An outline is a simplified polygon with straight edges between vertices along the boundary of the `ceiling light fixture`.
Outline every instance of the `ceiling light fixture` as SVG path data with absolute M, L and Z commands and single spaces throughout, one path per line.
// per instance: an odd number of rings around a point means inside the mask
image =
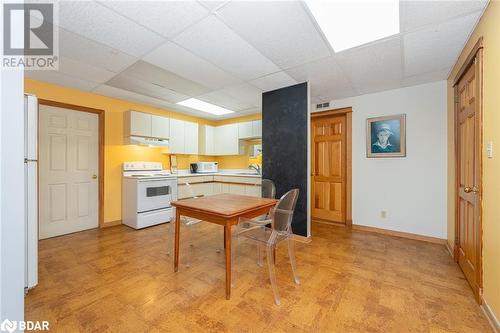
M 399 20 L 399 0 L 304 0 L 319 26 L 335 52 L 338 52 L 374 41 L 396 34 L 400 33 Z
M 234 113 L 234 111 L 223 108 L 213 104 L 209 103 L 194 98 L 190 98 L 188 99 L 177 103 L 177 104 L 194 109 L 212 114 L 217 115 L 223 115 L 231 113 Z

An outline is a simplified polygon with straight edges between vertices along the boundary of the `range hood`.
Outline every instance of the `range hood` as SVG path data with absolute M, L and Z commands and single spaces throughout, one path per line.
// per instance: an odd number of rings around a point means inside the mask
M 169 146 L 169 140 L 167 139 L 163 139 L 148 137 L 131 136 L 124 138 L 125 142 L 125 144 L 134 145 L 150 146 L 167 147 Z

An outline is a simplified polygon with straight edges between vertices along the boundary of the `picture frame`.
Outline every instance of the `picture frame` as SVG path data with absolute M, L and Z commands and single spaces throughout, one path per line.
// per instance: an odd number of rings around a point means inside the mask
M 402 157 L 406 157 L 406 114 L 397 114 L 399 115 L 381 116 L 382 117 L 368 118 L 366 121 L 366 149 L 368 158 Z

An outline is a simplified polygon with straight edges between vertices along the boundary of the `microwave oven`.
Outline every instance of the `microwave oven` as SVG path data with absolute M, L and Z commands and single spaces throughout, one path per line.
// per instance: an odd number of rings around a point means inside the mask
M 190 169 L 191 173 L 214 173 L 218 172 L 218 163 L 216 162 L 197 162 L 195 163 L 191 163 L 190 165 Z

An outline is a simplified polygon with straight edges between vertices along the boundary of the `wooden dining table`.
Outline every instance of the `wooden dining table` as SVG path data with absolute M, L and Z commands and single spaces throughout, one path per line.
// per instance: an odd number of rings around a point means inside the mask
M 224 237 L 226 269 L 226 299 L 230 299 L 231 293 L 231 250 L 232 226 L 238 224 L 240 217 L 251 218 L 263 215 L 269 212 L 271 208 L 275 206 L 278 200 L 241 195 L 229 194 L 220 194 L 203 197 L 179 200 L 171 203 L 176 209 L 175 237 L 174 250 L 174 271 L 177 272 L 179 264 L 180 220 L 181 215 L 224 226 Z

